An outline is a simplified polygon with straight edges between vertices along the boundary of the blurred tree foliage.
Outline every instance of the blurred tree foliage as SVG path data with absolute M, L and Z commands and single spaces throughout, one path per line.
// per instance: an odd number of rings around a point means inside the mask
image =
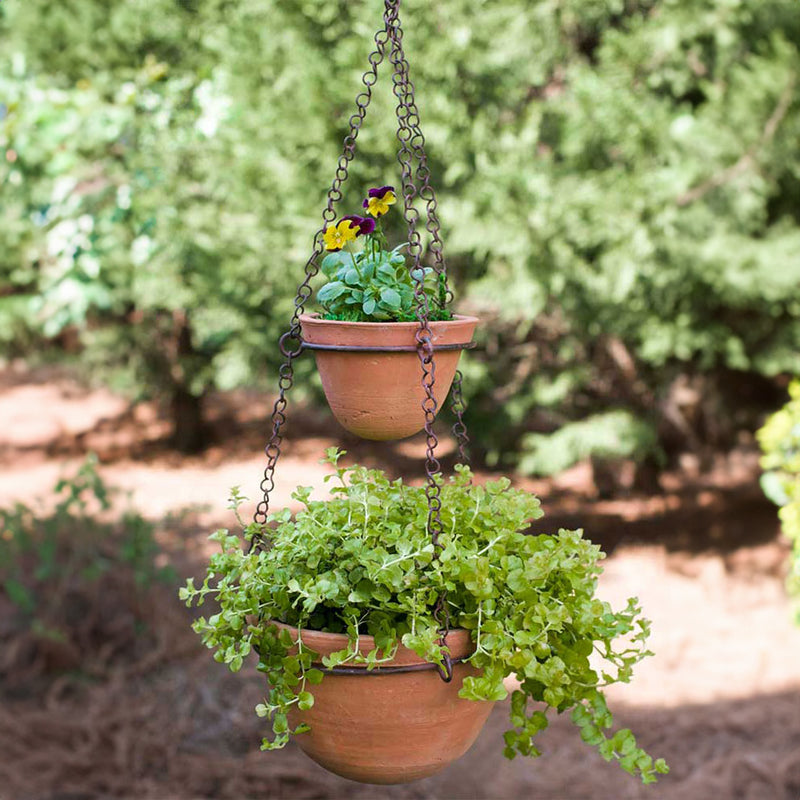
M 404 0 L 406 41 L 440 202 L 449 260 L 462 306 L 483 315 L 485 353 L 467 363 L 473 438 L 489 462 L 515 461 L 527 472 L 552 472 L 586 455 L 651 457 L 657 451 L 727 444 L 769 394 L 773 376 L 800 370 L 800 7 L 796 0 L 439 0 Z M 141 391 L 170 399 L 180 446 L 202 444 L 202 394 L 211 385 L 225 388 L 274 376 L 277 336 L 287 320 L 381 10 L 379 0 L 141 0 L 137 4 L 94 0 L 7 0 L 0 8 L 0 117 L 0 208 L 0 346 L 12 352 L 31 348 L 32 337 L 78 329 L 86 363 L 121 369 Z M 343 206 L 353 209 L 366 185 L 397 182 L 392 99 L 385 68 L 364 130 Z

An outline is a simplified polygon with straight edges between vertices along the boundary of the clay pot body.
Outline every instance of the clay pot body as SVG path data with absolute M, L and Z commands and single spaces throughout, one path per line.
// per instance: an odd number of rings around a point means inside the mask
M 362 438 L 374 440 L 402 439 L 415 434 L 424 427 L 425 415 L 421 405 L 426 396 L 422 384 L 422 369 L 417 352 L 347 352 L 314 350 L 316 363 L 330 408 L 337 420 L 344 428 Z M 315 315 L 301 315 L 302 339 L 315 344 L 358 346 L 415 346 L 419 324 L 415 322 L 384 323 L 376 322 L 347 322 L 324 320 Z M 434 345 L 469 343 L 479 319 L 456 315 L 452 321 L 429 322 Z M 435 374 L 434 395 L 440 408 L 446 398 L 453 380 L 461 350 L 447 350 L 434 353 Z
M 466 752 L 476 739 L 494 704 L 462 699 L 457 696 L 465 677 L 480 673 L 464 663 L 453 664 L 453 681 L 445 684 L 436 669 L 394 673 L 368 672 L 365 666 L 348 662 L 347 667 L 357 669 L 360 674 L 327 674 L 319 685 L 309 687 L 315 699 L 313 707 L 305 712 L 294 707 L 288 717 L 292 728 L 304 721 L 312 727 L 309 732 L 296 736 L 294 740 L 309 757 L 330 771 L 351 780 L 374 784 L 404 783 L 427 777 L 443 769 Z M 299 632 L 305 647 L 323 656 L 347 647 L 346 635 L 303 630 Z M 453 658 L 468 656 L 474 649 L 468 630 L 458 629 L 448 633 L 447 642 Z M 393 660 L 380 666 L 403 666 L 426 663 L 412 651 L 400 646 Z M 358 646 L 364 655 L 375 647 L 372 637 L 362 636 Z M 288 630 L 297 639 L 298 630 L 278 623 L 270 623 Z

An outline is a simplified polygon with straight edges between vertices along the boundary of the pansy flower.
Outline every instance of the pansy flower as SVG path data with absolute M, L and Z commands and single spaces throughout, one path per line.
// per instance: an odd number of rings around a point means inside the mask
M 369 217 L 363 217 L 356 215 L 347 215 L 342 218 L 342 220 L 349 220 L 356 229 L 356 236 L 361 236 L 368 235 L 374 232 L 376 225 L 375 220 Z
M 323 240 L 325 247 L 328 251 L 336 251 L 340 250 L 349 242 L 355 240 L 359 230 L 353 224 L 351 219 L 344 218 L 337 224 L 332 224 L 327 227 L 323 235 Z
M 396 195 L 392 186 L 386 186 L 378 188 L 373 188 L 369 190 L 367 199 L 364 200 L 363 206 L 367 211 L 367 213 L 375 217 L 379 217 L 385 214 L 389 211 L 390 206 L 396 202 Z

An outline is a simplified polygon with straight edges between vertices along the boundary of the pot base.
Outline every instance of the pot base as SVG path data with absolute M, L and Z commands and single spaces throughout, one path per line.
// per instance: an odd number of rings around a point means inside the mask
M 367 672 L 364 667 L 363 674 L 327 674 L 319 685 L 310 687 L 315 699 L 313 707 L 302 712 L 294 706 L 289 715 L 290 726 L 295 727 L 302 722 L 309 723 L 311 730 L 294 738 L 299 747 L 312 759 L 329 771 L 354 781 L 372 784 L 395 784 L 416 781 L 439 772 L 464 754 L 473 744 L 491 712 L 494 703 L 468 700 L 457 697 L 465 677 L 480 675 L 479 671 L 467 664 L 459 663 L 453 665 L 453 681 L 444 683 L 435 669 L 396 673 Z M 346 647 L 347 636 L 303 630 L 303 645 L 323 656 Z M 454 659 L 469 655 L 473 648 L 469 632 L 462 629 L 448 633 L 448 644 Z M 424 663 L 417 655 L 401 646 L 390 666 Z M 362 637 L 361 651 L 366 654 L 373 646 L 368 637 Z M 295 639 L 298 630 L 288 627 Z
M 394 784 L 416 781 L 437 773 L 462 756 L 472 746 L 490 713 L 493 704 L 460 699 L 457 695 L 466 674 L 478 675 L 477 671 L 467 666 L 455 665 L 453 682 L 445 684 L 435 670 L 386 676 L 327 675 L 320 685 L 314 687 L 315 703 L 311 710 L 290 713 L 290 723 L 295 725 L 302 721 L 311 724 L 311 731 L 297 736 L 294 740 L 308 756 L 331 772 L 354 781 L 373 784 Z

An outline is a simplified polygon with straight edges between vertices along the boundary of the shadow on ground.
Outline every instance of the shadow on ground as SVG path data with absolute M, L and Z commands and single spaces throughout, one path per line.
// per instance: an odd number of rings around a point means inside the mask
M 257 749 L 263 727 L 252 711 L 262 688 L 258 677 L 245 673 L 233 677 L 206 656 L 180 656 L 180 644 L 174 658 L 114 672 L 101 684 L 85 686 L 55 680 L 37 708 L 28 703 L 6 702 L 0 708 L 0 783 L 6 800 L 88 800 L 99 797 L 182 798 L 327 800 L 357 798 L 365 800 L 515 800 L 522 797 L 543 800 L 618 800 L 657 797 L 661 800 L 796 800 L 800 793 L 800 693 L 786 692 L 702 705 L 652 709 L 616 707 L 617 723 L 637 731 L 641 745 L 672 764 L 672 772 L 650 791 L 587 748 L 566 718 L 555 718 L 542 739 L 543 759 L 506 761 L 501 754 L 507 707 L 499 703 L 475 746 L 464 758 L 434 778 L 404 786 L 378 787 L 355 784 L 325 772 L 292 746 L 281 752 L 263 753 Z
M 212 474 L 223 466 L 246 462 L 248 471 L 264 449 L 272 400 L 261 392 L 241 390 L 209 396 L 207 411 L 212 435 L 209 446 L 202 453 L 186 458 L 169 446 L 169 426 L 154 404 L 142 403 L 134 408 L 104 390 L 91 390 L 58 373 L 42 370 L 17 374 L 8 370 L 0 372 L 0 401 L 15 423 L 0 435 L 0 464 L 16 470 L 34 468 L 37 462 L 82 458 L 93 451 L 104 466 L 116 465 L 119 480 L 125 480 L 125 470 L 133 466 Z M 661 490 L 651 494 L 631 493 L 607 500 L 599 497 L 588 465 L 574 469 L 569 479 L 538 480 L 516 477 L 517 484 L 538 493 L 548 516 L 532 528 L 532 532 L 580 527 L 609 554 L 621 544 L 659 544 L 672 551 L 729 555 L 742 547 L 756 546 L 774 540 L 778 534 L 777 516 L 758 486 L 758 458 L 752 449 L 721 457 L 705 471 L 671 470 L 660 477 Z M 313 409 L 295 400 L 291 403 L 281 464 L 315 464 L 325 447 L 338 446 L 348 450 L 348 458 L 418 483 L 423 479 L 424 435 L 398 442 L 370 442 L 357 439 L 338 427 L 327 408 Z M 442 424 L 442 468 L 449 473 L 455 460 L 455 445 Z M 478 480 L 492 479 L 492 473 L 478 469 Z

